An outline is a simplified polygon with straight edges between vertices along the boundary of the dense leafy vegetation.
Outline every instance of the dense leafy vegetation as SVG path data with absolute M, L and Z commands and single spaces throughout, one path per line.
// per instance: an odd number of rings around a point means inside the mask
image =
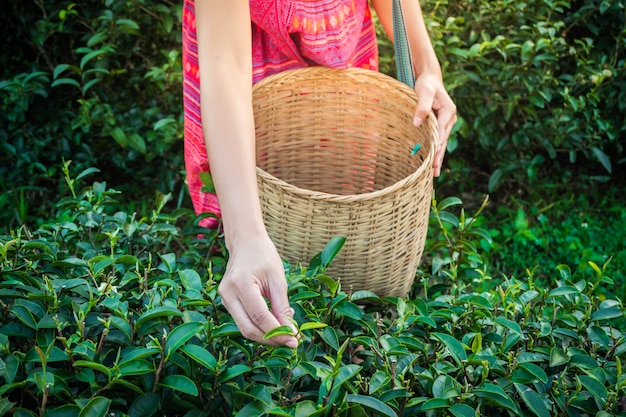
M 0 191 L 0 206 L 13 208 L 3 211 L 0 223 L 4 226 L 40 221 L 51 215 L 52 206 L 47 202 L 61 191 L 57 173 L 63 157 L 72 159 L 81 167 L 99 166 L 103 179 L 142 196 L 151 195 L 154 189 L 176 193 L 182 200 L 184 185 L 182 147 L 182 87 L 180 63 L 180 5 L 167 2 L 135 1 L 107 1 L 93 2 L 40 1 L 10 3 L 0 17 L 6 46 L 0 57 Z
M 623 3 L 597 0 L 588 2 L 560 1 L 431 2 L 429 11 L 436 47 L 440 54 L 449 87 L 458 104 L 462 121 L 458 126 L 458 135 L 451 143 L 451 151 L 459 150 L 465 158 L 470 155 L 475 167 L 490 173 L 489 192 L 493 191 L 508 179 L 531 187 L 547 179 L 546 174 L 556 169 L 557 175 L 581 169 L 589 177 L 605 181 L 609 179 L 615 165 L 624 164 L 624 145 L 626 102 L 625 54 L 626 40 L 626 10 Z
M 418 414 L 464 416 L 496 414 L 551 416 L 616 415 L 625 409 L 626 379 L 621 368 L 626 356 L 624 309 L 621 300 L 597 297 L 598 286 L 613 283 L 599 267 L 593 281 L 579 279 L 563 264 L 553 271 L 559 277 L 552 288 L 539 287 L 531 280 L 506 279 L 491 292 L 481 290 L 490 274 L 476 248 L 488 235 L 476 226 L 478 216 L 465 217 L 456 197 L 433 203 L 430 262 L 422 266 L 411 298 L 380 298 L 368 291 L 354 291 L 322 273 L 296 265 L 287 266 L 292 304 L 301 338 L 298 349 L 263 347 L 244 340 L 221 305 L 216 286 L 223 271 L 224 253 L 215 232 L 198 228 L 187 210 L 161 211 L 168 196 L 159 195 L 153 212 L 144 218 L 115 211 L 118 193 L 99 181 L 78 191 L 78 179 L 94 173 L 88 170 L 67 181 L 72 194 L 58 202 L 58 219 L 34 231 L 18 230 L 0 239 L 0 291 L 2 326 L 0 330 L 0 416 L 12 410 L 14 416 L 151 415 L 220 416 L 314 416 L 409 416 Z

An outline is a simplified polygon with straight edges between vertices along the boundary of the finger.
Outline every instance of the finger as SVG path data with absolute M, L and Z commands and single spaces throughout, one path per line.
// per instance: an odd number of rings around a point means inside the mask
M 441 169 L 447 148 L 448 139 L 452 129 L 457 119 L 455 106 L 453 105 L 444 106 L 437 110 L 438 129 L 439 139 L 439 145 L 435 156 L 434 165 L 434 176 L 437 177 L 441 174 Z
M 418 104 L 414 116 L 413 124 L 417 127 L 421 125 L 425 119 L 429 116 L 433 108 L 433 104 L 435 95 L 433 90 L 429 88 L 419 88 L 419 90 L 416 89 L 416 93 L 418 97 Z
M 242 335 L 251 340 L 258 341 L 262 341 L 264 334 L 249 318 L 245 309 L 236 295 L 236 292 L 229 288 L 224 281 L 218 286 L 218 291 L 221 296 L 222 303 L 230 314 Z
M 245 336 L 261 343 L 275 345 L 286 345 L 290 347 L 297 347 L 297 341 L 293 335 L 279 335 L 267 340 L 263 338 L 267 332 L 286 323 L 281 323 L 269 309 L 261 293 L 260 288 L 255 285 L 253 292 L 249 289 L 240 293 L 239 299 L 246 313 L 241 322 L 246 322 L 251 328 L 252 337 Z M 260 338 L 256 335 L 260 332 Z M 285 298 L 286 296 L 286 288 L 285 290 Z
M 293 340 L 289 340 L 285 344 L 290 347 L 295 348 L 298 344 L 296 337 L 298 330 L 292 321 L 294 315 L 294 311 L 289 302 L 287 295 L 287 287 L 286 286 L 278 286 L 273 288 L 269 297 L 272 313 L 281 324 L 291 327 L 294 334 Z
M 238 295 L 242 293 L 227 280 L 223 280 L 218 289 L 222 299 L 222 303 L 232 317 L 242 335 L 246 338 L 260 343 L 269 344 L 279 344 L 275 341 L 264 340 L 265 332 L 258 326 L 254 322 L 245 306 L 245 302 L 240 299 Z M 259 313 L 252 313 L 257 317 L 263 317 L 263 310 L 266 310 L 266 314 L 273 318 L 268 310 L 257 286 L 253 285 L 244 291 L 255 294 L 261 299 L 262 308 L 260 307 Z M 276 322 L 274 327 L 280 325 Z M 252 298 L 256 297 L 252 294 Z

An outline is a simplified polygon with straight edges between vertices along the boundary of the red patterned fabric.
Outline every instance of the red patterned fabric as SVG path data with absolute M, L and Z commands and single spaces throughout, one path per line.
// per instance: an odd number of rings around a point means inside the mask
M 301 0 L 250 0 L 252 32 L 253 73 L 251 82 L 255 83 L 265 77 L 285 70 L 317 65 L 341 69 L 354 66 L 378 70 L 378 53 L 374 27 L 367 0 L 335 0 L 323 1 Z M 219 214 L 218 198 L 213 194 L 201 192 L 200 173 L 210 170 L 202 131 L 200 109 L 200 88 L 196 34 L 194 0 L 185 0 L 183 11 L 183 58 L 185 159 L 188 187 L 197 214 L 208 212 Z M 215 219 L 205 219 L 202 224 L 206 226 L 215 226 Z

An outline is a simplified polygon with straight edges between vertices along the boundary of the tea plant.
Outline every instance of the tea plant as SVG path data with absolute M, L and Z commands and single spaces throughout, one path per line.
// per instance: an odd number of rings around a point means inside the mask
M 297 349 L 266 347 L 244 340 L 220 302 L 217 288 L 227 256 L 218 230 L 201 229 L 188 211 L 162 212 L 168 196 L 158 195 L 152 212 L 144 216 L 115 211 L 118 192 L 99 182 L 78 190 L 77 185 L 95 171 L 89 168 L 72 179 L 68 162 L 62 167 L 70 195 L 58 203 L 58 219 L 32 231 L 22 227 L 0 238 L 0 416 L 174 415 L 185 416 L 414 416 L 538 415 L 597 416 L 623 415 L 626 380 L 622 370 L 626 350 L 623 302 L 596 297 L 597 284 L 612 280 L 601 273 L 597 282 L 574 281 L 567 267 L 557 267 L 554 287 L 540 287 L 532 280 L 506 279 L 492 291 L 475 291 L 461 271 L 487 268 L 476 251 L 482 235 L 470 217 L 458 223 L 448 210 L 462 203 L 452 198 L 433 205 L 433 224 L 442 224 L 433 231 L 429 248 L 433 261 L 423 267 L 414 292 L 407 298 L 381 298 L 370 292 L 342 288 L 341 282 L 325 275 L 325 269 L 342 246 L 342 238 L 333 239 L 310 266 L 286 265 L 290 296 L 301 341 Z M 267 336 L 286 331 L 279 327 Z

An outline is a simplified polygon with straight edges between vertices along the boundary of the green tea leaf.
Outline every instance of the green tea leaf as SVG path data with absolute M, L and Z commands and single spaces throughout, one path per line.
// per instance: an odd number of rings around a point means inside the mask
M 587 330 L 587 333 L 591 341 L 605 348 L 609 347 L 610 341 L 609 337 L 606 333 L 601 327 L 591 325 Z
M 132 332 L 132 330 L 130 324 L 124 319 L 120 317 L 115 316 L 111 316 L 110 318 L 111 326 L 120 330 L 129 342 L 131 340 Z
M 127 30 L 131 30 L 135 31 L 139 30 L 139 25 L 134 20 L 126 19 L 116 19 L 115 24 L 119 26 L 124 26 L 124 32 L 131 33 Z
M 84 408 L 80 411 L 79 417 L 103 417 L 107 415 L 112 401 L 110 399 L 103 397 L 95 397 L 91 398 Z
M 121 357 L 120 364 L 126 362 L 146 358 L 151 356 L 155 356 L 161 353 L 160 349 L 154 348 L 147 348 L 139 347 L 137 348 L 133 347 L 123 349 Z
M 178 271 L 183 287 L 188 290 L 192 289 L 202 293 L 202 284 L 200 276 L 195 270 L 189 269 L 181 270 Z
M 66 404 L 46 411 L 45 416 L 48 417 L 78 417 L 81 411 L 80 407 L 74 404 Z M 3 415 L 2 410 L 0 410 L 0 416 Z
M 335 307 L 335 311 L 341 316 L 347 317 L 357 321 L 362 319 L 364 315 L 364 311 L 355 304 L 348 301 L 344 301 L 339 304 Z
M 321 263 L 323 268 L 327 268 L 339 252 L 345 243 L 346 238 L 342 236 L 335 236 L 329 240 L 323 249 L 321 253 Z
M 433 396 L 440 399 L 447 400 L 451 398 L 455 398 L 459 396 L 459 391 L 455 385 L 454 380 L 450 376 L 446 375 L 441 375 L 437 377 L 433 383 L 432 390 Z
M 575 294 L 580 294 L 580 293 L 579 289 L 573 286 L 563 286 L 554 289 L 549 292 L 548 295 L 549 298 Z
M 612 165 L 610 160 L 608 156 L 601 150 L 597 147 L 593 146 L 591 149 L 595 156 L 607 172 L 611 173 L 612 171 Z
M 455 416 L 453 417 L 476 417 L 476 411 L 469 406 L 464 404 L 454 404 L 449 408 L 449 412 Z
M 341 367 L 335 379 L 335 383 L 332 390 L 337 389 L 346 382 L 353 378 L 363 367 L 359 365 L 352 364 L 346 365 Z
M 604 320 L 618 318 L 623 316 L 622 310 L 617 307 L 612 307 L 608 308 L 604 308 L 594 312 L 591 315 L 591 319 L 601 321 L 599 320 Z
M 189 323 L 184 323 L 176 327 L 172 332 L 167 335 L 165 346 L 166 358 L 169 358 L 173 352 L 177 350 L 189 340 L 197 334 L 203 326 L 203 323 L 193 322 L 187 322 Z
M 290 301 L 294 302 L 303 301 L 311 299 L 314 299 L 321 296 L 321 294 L 317 292 L 313 291 L 302 291 L 290 297 Z
M 240 364 L 235 365 L 227 368 L 220 376 L 221 383 L 226 382 L 251 370 L 251 368 L 246 365 Z
M 369 384 L 368 393 L 370 396 L 388 385 L 391 381 L 391 377 L 384 371 L 378 370 L 371 378 Z
M 74 361 L 72 365 L 75 367 L 84 367 L 92 369 L 100 372 L 107 376 L 109 379 L 111 376 L 111 370 L 105 366 L 98 363 L 88 361 L 84 360 L 76 360 L 78 361 Z
M 536 378 L 541 382 L 545 384 L 547 384 L 548 381 L 548 377 L 544 370 L 538 366 L 532 363 L 522 363 L 518 366 L 526 371 L 532 375 Z
M 577 376 L 579 381 L 599 403 L 604 405 L 608 399 L 608 393 L 606 387 L 594 378 L 587 376 Z
M 103 49 L 99 49 L 101 50 L 95 50 L 88 53 L 81 59 L 80 65 L 80 69 L 83 70 L 86 64 L 91 60 L 95 58 L 108 52 L 110 51 Z
M 320 336 L 324 342 L 334 349 L 334 350 L 338 350 L 340 348 L 339 343 L 339 339 L 337 334 L 334 328 L 330 326 L 328 326 L 321 331 Z
M 145 322 L 156 318 L 165 317 L 169 317 L 174 316 L 179 317 L 183 315 L 177 308 L 169 306 L 160 306 L 155 308 L 151 309 L 140 315 L 136 322 L 136 326 L 139 326 Z
M 188 344 L 179 349 L 184 353 L 196 362 L 205 367 L 214 373 L 216 370 L 217 365 L 217 361 L 215 357 L 207 350 L 197 345 L 192 344 Z
M 575 354 L 571 356 L 570 361 L 571 364 L 580 368 L 581 369 L 595 369 L 599 367 L 598 362 L 592 357 L 588 355 L 584 354 Z
M 453 337 L 449 335 L 441 333 L 433 333 L 432 335 L 445 345 L 457 363 L 457 364 L 461 365 L 463 361 L 467 361 L 467 356 L 464 348 L 462 344 L 457 340 Z
M 34 330 L 37 330 L 37 323 L 32 315 L 30 310 L 24 306 L 20 305 L 13 305 L 9 311 L 15 315 L 19 320 L 27 326 Z
M 130 417 L 150 417 L 155 414 L 158 410 L 159 402 L 159 398 L 157 394 L 151 391 L 149 391 L 144 394 L 139 396 L 134 400 L 129 409 L 128 413 Z
M 449 207 L 456 205 L 462 205 L 463 203 L 461 199 L 457 197 L 448 197 L 443 200 L 437 204 L 437 209 L 438 211 L 442 211 L 448 208 Z
M 254 401 L 249 403 L 241 409 L 235 415 L 235 417 L 261 417 L 266 415 L 266 411 L 269 406 L 261 401 Z
M 213 338 L 219 338 L 232 337 L 241 335 L 241 334 L 236 324 L 232 322 L 227 322 L 217 327 L 210 336 Z
M 167 375 L 159 384 L 159 385 L 193 396 L 198 396 L 198 389 L 195 383 L 189 378 L 183 375 Z
M 125 376 L 142 375 L 149 374 L 155 372 L 155 367 L 153 363 L 142 359 L 135 359 L 135 360 L 124 362 L 118 365 L 119 375 L 125 377 Z
M 495 319 L 495 322 L 510 330 L 512 332 L 518 335 L 523 338 L 524 336 L 521 328 L 519 324 L 513 321 L 507 319 L 503 317 L 499 317 Z
M 506 392 L 502 388 L 497 385 L 490 383 L 486 383 L 481 386 L 475 389 L 474 394 L 479 397 L 484 398 L 490 402 L 498 406 L 506 408 L 518 414 L 518 408 L 516 405 Z
M 71 78 L 60 78 L 55 80 L 51 83 L 51 87 L 53 88 L 62 85 L 70 85 L 76 87 L 80 89 L 81 87 L 80 83 L 76 80 Z
M 314 414 L 317 410 L 316 404 L 313 401 L 309 400 L 304 400 L 306 401 L 301 401 L 297 403 L 295 411 L 295 415 L 298 416 L 309 416 Z
M 380 415 L 387 417 L 397 417 L 397 413 L 391 408 L 387 405 L 381 401 L 373 397 L 355 394 L 347 394 L 347 402 L 350 403 L 358 404 Z
M 365 290 L 360 290 L 353 292 L 349 299 L 354 302 L 365 300 L 372 301 L 377 300 L 375 301 L 381 300 L 379 296 L 373 292 Z
M 11 410 L 15 404 L 5 398 L 0 398 L 0 416 L 3 416 Z
M 450 405 L 449 401 L 439 398 L 432 398 L 423 403 L 420 409 L 420 411 L 425 411 L 449 407 Z
M 323 328 L 329 326 L 325 323 L 321 322 L 309 321 L 311 322 L 306 322 L 301 325 L 299 329 L 301 332 L 309 330 Z
M 474 306 L 482 307 L 488 310 L 493 310 L 493 305 L 485 297 L 475 294 L 471 294 L 473 295 L 468 295 L 460 297 L 457 301 L 466 302 Z
M 336 280 L 326 275 L 322 274 L 321 274 L 316 276 L 316 277 L 320 282 L 321 283 L 327 286 L 330 292 L 334 294 L 338 291 L 339 287 L 339 282 Z
M 282 325 L 270 330 L 264 334 L 264 340 L 267 340 L 273 337 L 278 336 L 285 335 L 289 335 L 293 336 L 294 332 L 290 325 Z
M 114 386 L 115 385 L 122 385 L 122 386 L 131 390 L 136 393 L 136 394 L 141 395 L 145 392 L 144 391 L 132 383 L 124 379 L 119 378 L 113 381 Z
M 515 387 L 524 402 L 527 406 L 536 416 L 541 417 L 550 417 L 551 413 L 549 409 L 540 396 L 534 391 L 530 388 L 524 385 L 515 383 Z
M 488 189 L 489 193 L 493 193 L 498 188 L 502 185 L 505 172 L 500 168 L 497 168 L 491 175 L 488 182 Z

